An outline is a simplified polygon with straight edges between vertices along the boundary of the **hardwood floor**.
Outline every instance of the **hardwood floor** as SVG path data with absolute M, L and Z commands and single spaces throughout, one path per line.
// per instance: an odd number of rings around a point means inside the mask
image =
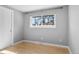
M 22 42 L 22 43 L 17 44 L 12 47 L 10 47 L 6 49 L 4 49 L 18 54 L 68 54 L 69 53 L 68 48 L 63 48 L 54 46 L 44 45 L 31 43 Z

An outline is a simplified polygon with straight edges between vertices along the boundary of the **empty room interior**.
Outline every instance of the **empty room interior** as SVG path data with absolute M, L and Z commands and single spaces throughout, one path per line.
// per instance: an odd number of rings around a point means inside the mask
M 0 5 L 0 54 L 78 54 L 79 52 L 79 35 L 78 37 L 79 33 L 79 5 Z

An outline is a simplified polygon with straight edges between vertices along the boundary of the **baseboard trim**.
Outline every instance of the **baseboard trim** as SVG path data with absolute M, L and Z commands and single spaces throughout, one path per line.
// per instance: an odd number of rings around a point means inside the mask
M 70 48 L 68 48 L 70 54 L 72 54 L 72 52 Z
M 15 43 L 14 45 L 18 44 L 22 42 L 27 42 L 37 44 L 46 45 L 55 46 L 63 48 L 68 48 L 70 55 L 72 53 L 70 48 L 68 47 L 70 46 L 66 46 L 54 44 L 42 42 L 35 41 L 27 40 L 22 40 L 20 41 Z
M 54 44 L 42 42 L 34 41 L 27 40 L 23 40 L 23 42 L 28 42 L 38 44 L 47 45 L 60 47 L 64 48 L 68 48 L 68 46 L 66 46 Z
M 24 40 L 20 40 L 20 41 L 14 43 L 14 45 L 24 42 Z

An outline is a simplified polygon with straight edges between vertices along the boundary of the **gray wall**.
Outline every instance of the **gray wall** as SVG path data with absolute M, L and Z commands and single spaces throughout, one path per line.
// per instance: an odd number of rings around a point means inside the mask
M 13 43 L 13 40 L 14 40 L 14 43 L 15 42 L 19 41 L 23 39 L 23 35 L 24 29 L 23 30 L 24 26 L 24 22 L 23 15 L 21 12 L 14 10 L 13 9 L 14 13 L 14 16 L 13 16 L 12 15 L 11 11 L 13 11 L 9 8 L 7 8 L 3 6 L 0 6 L 0 49 L 1 49 L 5 48 L 9 46 Z M 15 38 L 12 40 L 12 35 L 10 34 L 12 34 L 11 30 L 12 32 L 11 23 L 13 21 L 15 21 L 14 22 L 13 33 L 13 38 Z M 12 19 L 12 17 L 13 17 L 13 20 Z M 13 24 L 12 23 L 12 25 L 13 25 Z
M 69 39 L 70 41 L 69 42 L 72 54 L 73 53 L 79 53 L 79 4 L 78 6 L 76 5 L 74 6 L 69 6 Z
M 14 10 L 14 42 L 15 42 L 19 41 L 23 39 L 23 35 L 24 29 L 23 30 L 24 26 L 24 22 L 23 15 L 21 12 Z
M 64 6 L 63 9 L 53 9 L 45 10 L 37 11 L 26 13 L 24 17 L 25 21 L 24 32 L 24 39 L 34 41 L 38 41 L 50 43 L 63 45 L 67 46 L 68 44 L 68 37 L 67 39 L 68 31 L 68 7 L 66 6 Z M 56 23 L 56 28 L 49 28 L 47 29 L 41 28 L 42 29 L 38 28 L 30 28 L 30 16 L 34 16 L 45 15 L 50 15 L 51 14 L 56 14 L 56 21 L 57 25 Z
M 11 33 L 10 28 L 11 30 L 11 10 L 7 8 L 0 6 L 0 49 L 2 49 L 11 45 L 12 44 Z

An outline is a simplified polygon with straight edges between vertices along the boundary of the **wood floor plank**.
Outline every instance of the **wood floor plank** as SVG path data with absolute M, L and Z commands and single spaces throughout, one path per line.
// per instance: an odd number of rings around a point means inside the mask
M 68 54 L 69 52 L 68 48 L 64 48 L 55 46 L 44 45 L 31 43 L 22 42 L 22 43 L 17 44 L 12 47 L 7 48 L 6 50 L 19 54 Z

